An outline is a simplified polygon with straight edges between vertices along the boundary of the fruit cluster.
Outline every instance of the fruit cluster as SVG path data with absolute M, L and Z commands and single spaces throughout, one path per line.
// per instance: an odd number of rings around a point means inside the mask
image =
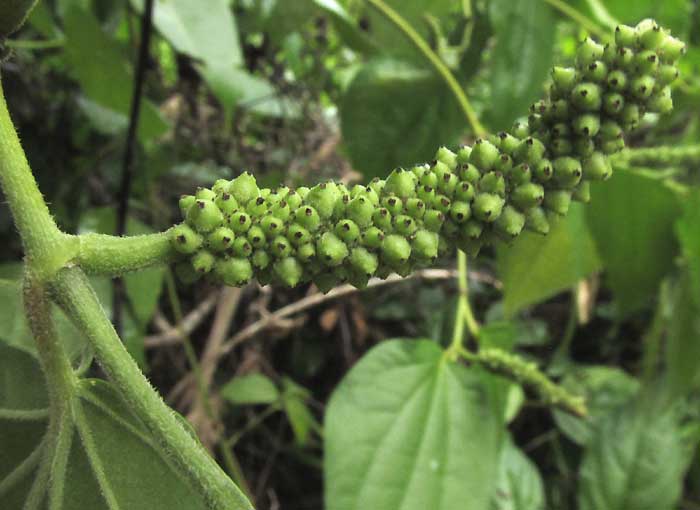
M 665 113 L 673 107 L 669 85 L 679 76 L 675 63 L 685 49 L 683 43 L 666 33 L 654 22 L 646 19 L 636 27 L 618 26 L 614 42 L 604 46 L 586 38 L 577 51 L 575 68 L 554 67 L 548 97 L 532 105 L 527 121 L 517 122 L 511 131 L 481 139 L 454 152 L 440 147 L 433 162 L 393 171 L 385 180 L 376 179 L 367 186 L 324 183 L 308 188 L 259 189 L 253 176 L 245 173 L 231 181 L 219 180 L 212 187 L 181 198 L 180 205 L 185 221 L 169 230 L 173 246 L 183 257 L 177 272 L 186 280 L 205 274 L 228 285 L 239 286 L 256 277 L 261 283 L 276 281 L 291 287 L 310 280 L 324 291 L 343 281 L 362 288 L 372 276 L 385 277 L 394 271 L 404 276 L 456 247 L 474 256 L 483 244 L 514 239 L 525 229 L 546 235 L 552 215 L 565 215 L 572 200 L 589 201 L 589 181 L 608 179 L 612 171 L 608 156 L 624 148 L 623 133 L 635 128 L 646 112 Z

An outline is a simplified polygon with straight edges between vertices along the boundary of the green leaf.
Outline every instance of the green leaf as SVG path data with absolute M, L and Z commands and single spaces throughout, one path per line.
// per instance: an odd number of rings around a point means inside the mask
M 646 305 L 656 293 L 661 279 L 672 269 L 677 250 L 673 227 L 680 213 L 678 196 L 657 179 L 629 171 L 618 170 L 608 182 L 592 184 L 592 201 L 586 208 L 586 218 L 599 253 L 606 270 L 609 284 L 613 291 L 620 313 L 625 315 Z
M 498 479 L 497 486 L 491 502 L 490 510 L 545 510 L 545 505 L 543 483 L 539 472 L 535 464 L 513 443 L 512 439 L 508 438 L 501 449 Z
M 324 432 L 325 452 L 326 507 L 330 510 L 387 509 L 408 510 L 444 510 L 456 508 L 463 510 L 482 510 L 487 507 L 493 492 L 498 466 L 498 454 L 503 431 L 503 421 L 493 391 L 493 377 L 480 370 L 449 362 L 437 344 L 427 340 L 392 340 L 383 342 L 366 354 L 349 372 L 333 394 L 326 412 Z
M 565 376 L 562 382 L 563 387 L 584 397 L 588 410 L 588 417 L 580 418 L 559 410 L 554 410 L 554 419 L 560 430 L 571 440 L 580 445 L 586 445 L 601 421 L 616 410 L 622 407 L 637 394 L 640 386 L 638 381 L 620 369 L 614 367 L 600 366 L 577 366 L 569 371 Z
M 680 243 L 682 254 L 687 265 L 692 289 L 692 294 L 695 301 L 696 305 L 700 307 L 700 198 L 700 189 L 693 189 L 683 204 L 684 210 L 683 216 L 677 221 L 675 227 L 676 235 Z
M 233 378 L 225 385 L 221 388 L 221 396 L 230 402 L 237 405 L 256 404 L 271 404 L 275 402 L 279 399 L 279 392 L 273 381 L 266 376 L 260 373 L 253 373 L 248 375 L 238 376 Z
M 531 232 L 524 232 L 512 245 L 498 250 L 498 270 L 504 285 L 504 313 L 509 317 L 527 306 L 537 303 L 573 286 L 577 281 L 600 269 L 600 262 L 584 219 L 583 208 L 580 204 L 572 204 L 569 214 L 553 223 L 549 234 L 545 237 Z
M 341 126 L 344 143 L 353 165 L 369 179 L 376 176 L 384 176 L 396 166 L 405 166 L 431 160 L 440 144 L 452 144 L 463 129 L 465 121 L 459 107 L 446 87 L 434 74 L 401 61 L 381 59 L 370 61 L 357 73 L 347 89 L 340 103 Z
M 384 53 L 425 65 L 425 57 L 396 25 L 388 19 L 376 9 L 368 5 L 366 15 L 368 38 Z M 453 0 L 432 0 L 428 2 L 421 0 L 383 0 L 386 4 L 400 15 L 423 39 L 428 40 L 431 34 L 430 27 L 426 20 L 426 16 L 431 16 L 438 19 L 448 21 L 452 18 L 463 17 L 461 6 Z
M 83 92 L 92 101 L 103 108 L 114 112 L 108 125 L 114 130 L 115 123 L 114 118 L 115 114 L 125 117 L 129 115 L 133 85 L 133 78 L 119 43 L 105 33 L 92 13 L 77 3 L 70 3 L 63 18 L 66 37 L 65 54 L 70 72 L 80 83 Z M 142 103 L 139 131 L 139 140 L 146 141 L 164 134 L 168 127 L 155 106 L 147 100 Z M 103 110 L 100 117 L 100 123 L 95 126 L 105 128 L 106 115 Z
M 310 396 L 310 392 L 305 388 L 297 384 L 285 376 L 282 381 L 283 388 L 282 401 L 283 407 L 292 428 L 297 446 L 304 446 L 308 443 L 312 430 L 320 431 L 321 428 L 306 403 L 306 401 Z
M 674 291 L 673 302 L 671 308 L 670 323 L 668 329 L 666 351 L 666 375 L 668 382 L 668 388 L 671 397 L 683 397 L 691 390 L 700 385 L 700 306 L 692 293 L 690 278 L 683 272 Z
M 56 500 L 53 508 L 60 510 L 109 508 L 113 509 L 146 510 L 185 508 L 194 510 L 207 508 L 203 499 L 174 471 L 154 440 L 109 384 L 100 380 L 81 380 L 68 404 L 69 414 L 61 421 L 57 440 L 40 441 L 46 429 L 46 420 L 7 421 L 0 415 L 0 484 L 3 508 L 22 508 L 32 485 L 40 497 L 46 500 L 51 493 Z M 45 389 L 38 365 L 29 355 L 10 347 L 0 345 L 0 371 L 3 375 L 0 390 L 0 409 L 8 404 L 6 396 L 7 391 L 25 391 L 21 403 L 46 403 Z
M 680 496 L 685 458 L 677 423 L 673 415 L 659 410 L 655 405 L 643 400 L 637 400 L 625 407 L 604 417 L 588 443 L 579 473 L 578 509 L 583 510 L 671 510 Z
M 509 128 L 514 120 L 514 116 L 525 115 L 530 104 L 541 97 L 543 85 L 552 63 L 554 46 L 555 26 L 551 8 L 540 0 L 494 0 L 489 3 L 489 12 L 496 40 L 491 59 L 492 64 L 490 84 L 491 94 L 490 102 L 491 106 L 488 117 L 490 125 L 494 131 Z
M 217 65 L 234 67 L 244 63 L 235 20 L 228 0 L 207 0 L 206 5 L 188 0 L 156 0 L 154 7 L 153 18 L 156 28 L 178 51 L 202 62 L 207 66 Z M 143 11 L 143 0 L 131 0 L 137 11 Z

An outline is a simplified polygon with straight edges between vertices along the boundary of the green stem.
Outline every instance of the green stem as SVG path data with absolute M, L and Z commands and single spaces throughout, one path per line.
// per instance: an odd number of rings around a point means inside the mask
M 566 389 L 556 384 L 537 368 L 535 363 L 525 361 L 518 356 L 496 348 L 488 348 L 475 353 L 462 349 L 459 353 L 466 361 L 478 364 L 490 371 L 503 375 L 533 389 L 547 404 L 560 408 L 578 416 L 586 416 L 587 410 L 583 398 L 569 393 Z
M 382 0 L 367 0 L 367 2 L 397 27 L 426 58 L 442 78 L 449 88 L 458 102 L 464 114 L 472 129 L 477 136 L 483 136 L 487 132 L 480 122 L 472 106 L 459 83 L 449 69 L 440 58 L 430 47 L 417 31 L 398 13 Z
M 78 236 L 78 253 L 75 262 L 88 273 L 102 275 L 115 276 L 172 261 L 174 253 L 169 242 L 167 232 L 146 235 L 121 237 L 101 234 L 85 234 Z
M 619 153 L 611 156 L 611 164 L 621 166 L 663 166 L 700 163 L 700 144 L 691 144 L 693 145 L 671 146 L 661 146 L 645 148 L 632 148 L 626 149 Z
M 51 283 L 52 296 L 89 340 L 104 371 L 120 391 L 132 410 L 142 421 L 168 456 L 189 479 L 193 487 L 203 495 L 210 508 L 220 510 L 252 509 L 251 505 L 239 489 L 183 426 L 174 413 L 164 402 L 141 372 L 122 344 L 83 272 L 77 268 L 65 268 L 58 272 Z
M 586 29 L 587 31 L 603 40 L 610 40 L 610 33 L 600 27 L 586 16 L 567 3 L 562 0 L 543 0 L 548 4 Z
M 21 236 L 28 262 L 33 268 L 36 277 L 43 278 L 59 269 L 72 256 L 70 244 L 67 240 L 68 236 L 60 232 L 51 215 L 33 176 L 8 111 L 0 79 L 0 183 L 13 216 L 15 225 Z
M 45 40 L 36 40 L 14 39 L 6 40 L 5 45 L 9 48 L 17 49 L 34 50 L 54 49 L 63 47 L 65 44 L 65 38 L 60 38 Z

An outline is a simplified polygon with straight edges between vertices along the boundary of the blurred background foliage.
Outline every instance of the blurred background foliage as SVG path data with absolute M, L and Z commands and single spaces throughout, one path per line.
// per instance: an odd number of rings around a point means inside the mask
M 485 126 L 494 132 L 507 127 L 542 95 L 551 63 L 571 61 L 576 43 L 588 33 L 611 33 L 615 25 L 652 17 L 690 44 L 674 94 L 676 110 L 663 118 L 648 116 L 629 142 L 632 154 L 618 158 L 614 178 L 593 188 L 591 205 L 574 207 L 545 239 L 525 233 L 512 246 L 491 250 L 470 263 L 470 300 L 482 327 L 479 343 L 512 348 L 590 399 L 591 417 L 585 420 L 545 409 L 514 386 L 508 394 L 510 440 L 496 461 L 477 431 L 462 438 L 478 462 L 496 462 L 500 474 L 491 509 L 601 509 L 656 510 L 700 508 L 700 135 L 700 6 L 698 0 L 435 0 L 387 0 L 432 47 L 464 87 Z M 361 183 L 399 166 L 431 159 L 438 145 L 456 146 L 474 139 L 453 96 L 425 58 L 395 25 L 362 0 L 156 0 L 135 160 L 134 185 L 129 198 L 127 234 L 163 230 L 178 220 L 177 199 L 181 194 L 249 169 L 262 185 L 303 185 L 329 178 Z M 440 269 L 414 278 L 323 298 L 312 289 L 186 287 L 176 283 L 166 267 L 125 277 L 123 340 L 168 402 L 188 418 L 204 443 L 262 509 L 311 509 L 324 507 L 324 437 L 344 430 L 324 430 L 324 410 L 335 387 L 368 349 L 388 337 L 425 338 L 444 345 L 451 336 L 457 292 L 452 260 L 443 260 Z M 60 225 L 69 232 L 114 232 L 144 0 L 42 0 L 23 29 L 7 42 L 14 55 L 1 64 L 5 94 L 35 174 Z M 20 312 L 19 279 L 21 247 L 6 207 L 0 203 L 0 340 L 31 353 L 33 346 Z M 686 158 L 633 157 L 635 146 L 687 148 Z M 84 341 L 66 320 L 58 323 L 71 352 L 80 353 Z M 388 456 L 382 466 L 410 474 L 410 463 Z M 109 281 L 95 281 L 108 310 L 114 295 Z M 664 401 L 665 414 L 630 402 Z M 336 476 L 337 466 L 326 466 L 326 477 Z

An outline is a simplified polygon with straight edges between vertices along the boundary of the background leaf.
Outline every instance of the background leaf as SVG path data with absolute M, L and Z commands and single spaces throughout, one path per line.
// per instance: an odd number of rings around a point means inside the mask
M 509 437 L 501 448 L 498 481 L 491 505 L 490 510 L 545 510 L 545 501 L 542 479 L 536 466 L 513 442 Z
M 502 426 L 489 384 L 490 377 L 475 369 L 447 362 L 440 347 L 432 341 L 391 340 L 383 342 L 369 352 L 347 375 L 333 394 L 325 418 L 325 447 L 326 505 L 329 510 L 388 508 L 404 510 L 451 509 L 458 502 L 462 510 L 482 510 L 487 507 L 495 481 Z
M 258 373 L 254 373 L 235 377 L 222 387 L 221 392 L 222 397 L 234 404 L 270 404 L 276 402 L 280 396 L 276 386 L 269 378 L 262 374 Z
M 525 307 L 543 300 L 571 287 L 579 280 L 598 270 L 601 264 L 584 219 L 582 205 L 572 204 L 569 214 L 553 223 L 549 234 L 545 237 L 529 232 L 523 232 L 512 245 L 498 250 L 498 270 L 504 285 L 504 313 L 510 316 Z
M 678 427 L 673 415 L 668 412 L 662 412 L 654 405 L 640 399 L 608 415 L 603 419 L 589 443 L 579 472 L 580 480 L 578 500 L 580 510 L 671 510 L 680 495 L 683 472 L 685 461 Z
M 543 85 L 552 64 L 555 32 L 551 29 L 554 19 L 550 7 L 539 0 L 491 0 L 489 4 L 489 12 L 495 37 L 495 43 L 491 57 L 490 104 L 488 115 L 489 124 L 493 132 L 509 128 L 517 117 L 527 114 L 528 106 L 542 96 Z
M 465 126 L 462 113 L 452 96 L 440 80 L 432 73 L 401 61 L 381 59 L 374 60 L 362 67 L 350 84 L 340 104 L 342 134 L 345 146 L 353 164 L 368 179 L 377 176 L 384 176 L 397 166 L 406 166 L 432 159 L 439 144 L 452 144 Z
M 657 291 L 659 283 L 672 266 L 676 250 L 676 243 L 673 233 L 673 226 L 680 212 L 677 196 L 658 179 L 624 170 L 617 170 L 609 181 L 592 185 L 592 201 L 586 209 L 586 218 L 601 258 L 620 313 L 627 314 L 644 306 Z

